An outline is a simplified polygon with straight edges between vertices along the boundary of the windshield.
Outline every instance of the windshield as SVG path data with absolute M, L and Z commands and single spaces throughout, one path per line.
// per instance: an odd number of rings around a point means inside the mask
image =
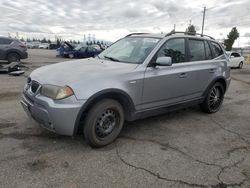
M 154 48 L 160 39 L 156 38 L 128 37 L 120 40 L 102 52 L 99 56 L 99 58 L 103 59 L 107 59 L 113 61 L 129 63 L 137 64 L 141 64 L 146 58 L 149 54 Z

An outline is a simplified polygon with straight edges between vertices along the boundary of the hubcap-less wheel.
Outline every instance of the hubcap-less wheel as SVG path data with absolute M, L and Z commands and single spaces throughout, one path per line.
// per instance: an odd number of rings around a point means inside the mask
M 216 87 L 217 86 L 213 87 L 210 93 L 209 100 L 209 107 L 212 111 L 216 111 L 220 106 L 222 102 L 222 92 L 218 86 Z
M 120 132 L 123 126 L 125 116 L 122 105 L 117 101 L 112 99 L 102 99 L 94 105 L 91 108 L 87 114 L 84 122 L 83 129 L 84 134 L 86 142 L 93 147 L 101 147 L 106 145 L 109 144 L 116 139 Z
M 119 124 L 119 116 L 117 112 L 113 109 L 107 109 L 100 115 L 102 116 L 98 117 L 96 122 L 95 129 L 96 135 L 100 138 L 104 138 L 110 134 L 114 129 L 117 124 Z

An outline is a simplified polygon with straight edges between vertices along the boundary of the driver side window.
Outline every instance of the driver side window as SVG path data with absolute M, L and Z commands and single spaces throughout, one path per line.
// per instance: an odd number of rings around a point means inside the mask
M 186 61 L 185 46 L 185 39 L 183 38 L 174 38 L 176 39 L 171 39 L 166 42 L 161 48 L 157 54 L 157 57 L 162 57 L 167 56 L 172 58 L 172 63 L 177 63 L 184 62 Z

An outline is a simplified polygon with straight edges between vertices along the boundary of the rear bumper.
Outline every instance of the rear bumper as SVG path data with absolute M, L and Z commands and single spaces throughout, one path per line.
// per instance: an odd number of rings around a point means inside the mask
M 21 104 L 26 113 L 42 126 L 42 127 L 59 134 L 64 135 L 72 136 L 74 134 L 75 124 L 76 126 L 77 117 L 79 113 L 81 108 L 85 102 L 84 100 L 78 100 L 73 96 L 59 101 L 55 101 L 49 98 L 39 95 L 34 96 L 28 91 L 24 91 L 21 100 Z

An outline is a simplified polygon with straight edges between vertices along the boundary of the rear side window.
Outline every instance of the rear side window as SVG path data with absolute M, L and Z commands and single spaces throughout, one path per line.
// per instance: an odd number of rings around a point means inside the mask
M 238 53 L 232 53 L 231 56 L 237 57 L 241 57 L 240 56 Z
M 214 42 L 211 42 L 211 47 L 213 51 L 215 57 L 217 57 L 223 54 L 223 50 L 221 49 L 220 45 Z
M 205 47 L 204 41 L 202 40 L 197 40 L 189 39 L 189 43 L 190 57 L 190 61 L 199 61 L 206 60 Z
M 2 45 L 11 44 L 12 40 L 10 39 L 4 38 L 0 38 L 0 45 Z
M 166 42 L 161 48 L 157 54 L 157 57 L 162 57 L 167 56 L 172 58 L 172 63 L 177 63 L 184 62 L 186 61 L 185 48 L 185 42 L 184 38 L 178 38 L 174 39 L 171 39 Z
M 213 57 L 210 47 L 207 40 L 206 42 L 205 40 L 205 46 L 206 58 L 207 60 L 212 59 L 213 59 Z

